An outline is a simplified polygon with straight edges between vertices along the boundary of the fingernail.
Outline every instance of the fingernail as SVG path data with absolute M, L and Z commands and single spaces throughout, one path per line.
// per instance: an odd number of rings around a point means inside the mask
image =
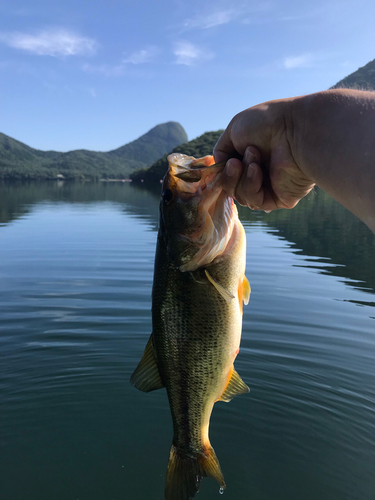
M 231 161 L 228 161 L 225 168 L 225 171 L 228 177 L 233 177 L 235 174 L 237 170 L 237 168 L 233 165 Z
M 247 175 L 246 175 L 249 180 L 251 180 L 254 176 L 255 172 L 255 168 L 256 168 L 254 164 L 250 164 L 247 170 Z
M 245 162 L 249 164 L 253 162 L 255 159 L 255 155 L 248 149 L 246 149 L 244 157 Z

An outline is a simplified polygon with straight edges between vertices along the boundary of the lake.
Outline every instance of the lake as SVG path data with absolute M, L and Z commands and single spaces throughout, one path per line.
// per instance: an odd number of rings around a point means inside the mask
M 172 434 L 172 425 L 165 389 L 147 394 L 137 391 L 129 382 L 151 332 L 151 294 L 159 196 L 126 183 L 52 183 L 0 184 L 1 456 L 1 500 L 162 500 Z M 210 424 L 210 438 L 222 468 L 227 485 L 223 498 L 214 479 L 203 479 L 198 500 L 375 500 L 375 237 L 364 225 L 320 190 L 309 195 L 294 209 L 265 214 L 240 208 L 239 213 L 247 234 L 247 275 L 252 287 L 250 303 L 244 309 L 242 345 L 235 364 L 237 370 L 252 392 L 215 406 Z

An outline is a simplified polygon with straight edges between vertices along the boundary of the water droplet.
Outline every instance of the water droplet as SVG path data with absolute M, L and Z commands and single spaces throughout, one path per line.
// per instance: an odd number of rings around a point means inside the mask
M 224 493 L 224 488 L 222 487 L 219 488 L 219 493 L 222 494 Z

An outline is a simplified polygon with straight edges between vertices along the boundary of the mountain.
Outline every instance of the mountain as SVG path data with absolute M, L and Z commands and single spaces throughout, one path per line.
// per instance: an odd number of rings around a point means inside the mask
M 211 154 L 214 146 L 222 131 L 208 132 L 193 140 L 188 143 L 186 132 L 180 124 L 174 121 L 158 125 L 136 140 L 109 152 L 97 152 L 85 150 L 77 150 L 64 153 L 52 151 L 41 151 L 30 147 L 12 138 L 0 133 L 0 179 L 12 178 L 17 179 L 56 179 L 59 174 L 68 179 L 84 178 L 89 179 L 130 177 L 136 182 L 143 182 L 156 185 L 163 177 L 167 168 L 167 155 L 172 152 L 178 152 L 197 157 Z M 332 88 L 349 88 L 375 90 L 375 59 L 337 83 Z
M 185 143 L 177 146 L 172 150 L 154 163 L 150 168 L 138 170 L 131 174 L 130 178 L 136 183 L 143 182 L 147 184 L 159 183 L 165 174 L 168 166 L 167 156 L 171 153 L 182 153 L 189 156 L 200 157 L 212 154 L 213 149 L 223 130 L 219 130 L 215 132 L 208 132 L 191 141 Z
M 375 90 L 375 59 L 367 64 L 338 82 L 337 84 L 332 87 L 332 89 L 339 88 L 349 88 L 363 90 Z
M 41 151 L 30 147 L 0 132 L 0 179 L 12 178 L 17 179 L 52 179 L 62 174 L 66 179 L 83 178 L 87 179 L 110 178 L 122 178 L 127 177 L 136 169 L 148 167 L 156 160 L 179 144 L 187 141 L 187 134 L 181 125 L 176 122 L 169 122 L 158 125 L 139 138 L 117 149 L 107 152 L 98 152 L 86 150 L 77 150 L 64 153 L 52 151 Z

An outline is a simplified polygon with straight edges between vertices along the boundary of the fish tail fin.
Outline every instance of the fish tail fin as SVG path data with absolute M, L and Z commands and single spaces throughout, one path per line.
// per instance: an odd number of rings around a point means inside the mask
M 214 450 L 210 444 L 208 444 L 203 453 L 198 456 L 198 461 L 200 468 L 202 477 L 210 477 L 216 480 L 220 484 L 220 489 L 225 490 L 226 486 L 224 479 L 219 462 Z
M 199 490 L 201 475 L 200 467 L 196 456 L 189 456 L 181 450 L 178 450 L 173 443 L 171 447 L 166 477 L 165 494 L 165 500 L 187 500 L 193 498 Z
M 210 445 L 206 447 L 203 452 L 195 455 L 178 450 L 172 443 L 169 460 L 166 479 L 165 496 L 165 500 L 187 500 L 192 499 L 199 490 L 200 482 L 203 477 L 211 477 L 217 480 L 222 490 L 226 488 L 225 482 L 221 470 L 219 462 L 213 449 Z

